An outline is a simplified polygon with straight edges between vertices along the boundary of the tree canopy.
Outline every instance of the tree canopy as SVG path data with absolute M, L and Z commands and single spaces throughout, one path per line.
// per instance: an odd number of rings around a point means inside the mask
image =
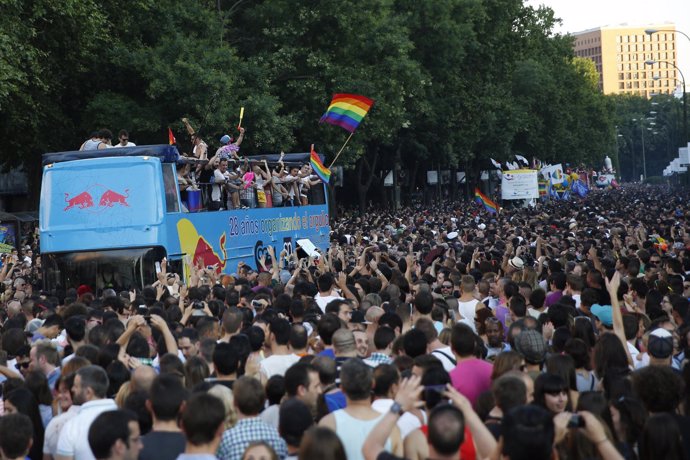
M 516 153 L 553 162 L 599 164 L 615 143 L 613 104 L 599 92 L 592 62 L 573 57 L 571 38 L 553 33 L 557 19 L 548 7 L 533 8 L 518 0 L 438 0 L 430 3 L 410 0 L 201 0 L 193 2 L 177 0 L 38 0 L 31 2 L 2 0 L 5 11 L 0 21 L 0 125 L 5 142 L 0 147 L 4 161 L 36 163 L 41 152 L 76 149 L 91 131 L 105 126 L 115 132 L 126 128 L 137 143 L 165 143 L 168 126 L 177 134 L 183 151 L 189 148 L 180 118 L 187 117 L 214 148 L 220 135 L 236 128 L 240 107 L 245 107 L 246 140 L 241 149 L 248 154 L 281 151 L 305 151 L 313 142 L 329 163 L 348 133 L 333 126 L 317 123 L 335 92 L 352 92 L 375 99 L 375 104 L 339 160 L 339 164 L 390 170 L 394 163 L 464 169 L 476 175 L 488 157 L 501 161 Z

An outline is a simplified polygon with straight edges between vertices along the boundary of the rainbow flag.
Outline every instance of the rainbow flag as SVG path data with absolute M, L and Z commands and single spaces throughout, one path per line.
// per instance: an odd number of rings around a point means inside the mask
M 483 205 L 486 210 L 491 213 L 497 213 L 499 209 L 496 203 L 495 203 L 489 198 L 478 189 L 480 188 L 475 188 L 475 201 L 480 204 Z
M 172 145 L 176 144 L 176 140 L 171 128 L 168 128 L 169 144 L 170 145 Z
M 342 94 L 335 94 L 326 112 L 320 119 L 320 123 L 324 122 L 341 127 L 352 133 L 354 132 L 364 117 L 368 112 L 374 103 L 371 99 L 358 95 L 340 93 Z
M 331 172 L 328 168 L 324 166 L 320 159 L 318 155 L 315 151 L 312 144 L 311 151 L 310 162 L 313 169 L 316 174 L 322 182 L 328 184 L 330 180 Z

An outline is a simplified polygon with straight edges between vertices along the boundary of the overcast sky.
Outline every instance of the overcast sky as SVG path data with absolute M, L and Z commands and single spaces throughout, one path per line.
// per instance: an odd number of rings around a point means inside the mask
M 675 24 L 676 29 L 690 35 L 690 0 L 538 0 L 526 0 L 527 4 L 535 7 L 543 4 L 552 8 L 562 21 L 562 25 L 555 30 L 561 33 L 571 33 L 607 25 L 612 26 L 626 24 L 632 26 L 642 26 L 669 22 Z M 680 34 L 676 34 L 677 48 L 677 63 L 686 79 L 686 89 L 690 91 L 690 40 Z

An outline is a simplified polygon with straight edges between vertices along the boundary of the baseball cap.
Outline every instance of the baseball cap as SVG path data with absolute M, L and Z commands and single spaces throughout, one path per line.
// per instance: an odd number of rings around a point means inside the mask
M 673 337 L 670 332 L 663 328 L 657 328 L 650 333 L 648 343 L 648 352 L 653 358 L 664 359 L 670 357 L 673 352 Z
M 220 143 L 224 145 L 228 144 L 231 140 L 231 138 L 228 134 L 224 135 L 220 138 Z
M 593 304 L 590 308 L 591 313 L 601 322 L 608 327 L 613 327 L 612 312 L 612 307 L 609 305 L 605 305 Z
M 547 344 L 541 333 L 535 330 L 528 329 L 521 332 L 515 339 L 515 346 L 517 350 L 524 358 L 528 362 L 532 364 L 538 364 L 544 361 L 547 351 Z
M 77 295 L 80 296 L 81 296 L 87 293 L 91 293 L 92 292 L 91 288 L 87 285 L 80 285 L 77 290 Z

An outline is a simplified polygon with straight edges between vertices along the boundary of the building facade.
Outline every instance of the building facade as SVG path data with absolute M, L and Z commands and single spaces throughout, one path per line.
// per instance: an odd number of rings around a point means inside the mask
M 677 53 L 675 35 L 675 26 L 671 24 L 659 24 L 641 27 L 615 26 L 606 26 L 579 32 L 573 34 L 575 55 L 593 61 L 599 74 L 599 86 L 605 94 L 618 93 L 636 94 L 647 97 L 660 93 L 673 93 L 680 80 L 675 66 Z M 646 29 L 655 29 L 660 31 L 647 35 Z M 653 64 L 645 64 L 648 60 L 657 61 Z

